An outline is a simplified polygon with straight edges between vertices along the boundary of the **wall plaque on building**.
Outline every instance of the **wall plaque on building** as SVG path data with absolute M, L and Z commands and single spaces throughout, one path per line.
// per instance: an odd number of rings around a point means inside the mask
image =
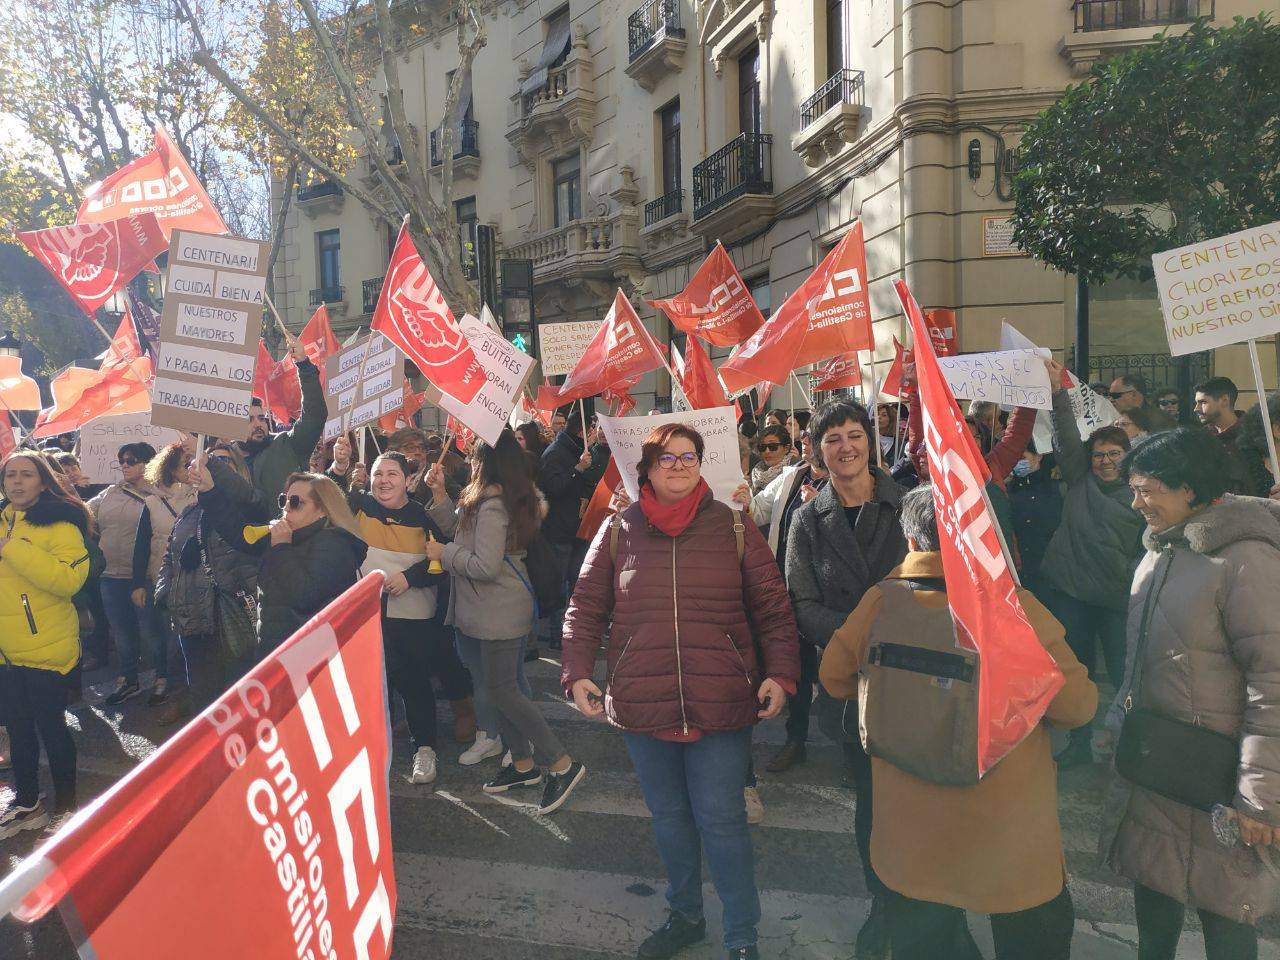
M 988 215 L 982 217 L 982 257 L 1023 257 L 1028 255 L 1014 244 L 1013 239 L 1014 226 L 1011 218 L 1000 215 Z

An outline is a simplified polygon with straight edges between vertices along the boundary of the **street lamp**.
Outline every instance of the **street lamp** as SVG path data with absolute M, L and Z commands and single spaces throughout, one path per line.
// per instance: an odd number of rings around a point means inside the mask
M 14 337 L 11 331 L 5 331 L 4 336 L 0 338 L 0 357 L 20 357 L 21 342 Z

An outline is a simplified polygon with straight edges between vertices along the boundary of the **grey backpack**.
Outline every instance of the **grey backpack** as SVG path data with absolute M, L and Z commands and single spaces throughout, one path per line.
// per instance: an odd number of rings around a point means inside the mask
M 859 733 L 866 752 L 928 782 L 950 786 L 974 785 L 979 779 L 977 762 L 979 654 L 958 646 L 949 608 L 930 609 L 911 596 L 915 590 L 942 590 L 946 585 L 939 579 L 913 580 L 887 580 L 878 585 L 884 600 L 869 637 L 867 656 L 859 677 Z

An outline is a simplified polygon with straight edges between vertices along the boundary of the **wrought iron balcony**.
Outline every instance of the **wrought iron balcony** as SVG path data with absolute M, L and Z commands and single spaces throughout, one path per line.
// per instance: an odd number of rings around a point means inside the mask
M 332 286 L 315 288 L 310 291 L 310 306 L 315 307 L 343 302 L 345 298 L 345 286 Z
M 628 22 L 629 62 L 633 62 L 662 39 L 669 36 L 684 37 L 685 33 L 680 24 L 680 12 L 677 0 L 648 0 L 642 6 L 629 15 Z
M 842 103 L 860 107 L 865 106 L 865 80 L 863 71 L 846 68 L 837 71 L 810 97 L 801 106 L 801 128 L 807 127 L 836 105 Z
M 372 314 L 376 308 L 385 278 L 383 276 L 364 280 L 362 286 L 362 306 L 364 314 Z
M 652 226 L 683 211 L 683 190 L 676 189 L 646 204 L 644 210 L 644 223 L 646 227 Z
M 459 130 L 455 131 L 453 146 L 454 152 L 453 157 L 456 161 L 461 158 L 479 158 L 478 139 L 478 122 L 472 119 L 464 119 Z M 430 132 L 430 162 L 433 167 L 443 165 L 443 158 L 440 148 L 440 141 L 442 137 L 442 130 L 438 129 Z
M 1201 17 L 1214 17 L 1215 0 L 1074 0 L 1075 32 L 1151 27 L 1192 22 Z
M 749 194 L 772 194 L 771 163 L 772 135 L 744 132 L 693 168 L 694 219 L 700 219 L 740 197 Z
M 306 185 L 299 185 L 296 191 L 296 199 L 300 204 L 332 197 L 342 197 L 343 189 L 339 182 L 331 180 L 323 180 L 318 182 Z

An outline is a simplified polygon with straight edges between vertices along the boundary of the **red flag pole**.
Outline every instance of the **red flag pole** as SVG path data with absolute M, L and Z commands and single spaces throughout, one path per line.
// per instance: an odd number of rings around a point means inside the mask
M 284 323 L 273 302 L 269 295 L 264 293 L 264 299 L 284 338 L 286 343 L 291 349 L 295 338 Z
M 880 441 L 880 437 L 878 421 L 878 404 L 879 386 L 876 369 L 875 346 L 869 351 L 870 357 L 871 379 L 868 408 L 873 428 L 877 465 L 883 468 L 884 464 Z
M 585 416 L 585 403 L 583 399 L 578 400 L 583 431 L 584 450 L 587 442 L 587 433 L 588 435 L 587 422 Z
M 683 387 L 674 372 L 668 359 L 664 356 L 663 360 L 664 366 L 670 376 L 673 390 L 678 390 L 686 406 L 690 410 L 694 409 Z

